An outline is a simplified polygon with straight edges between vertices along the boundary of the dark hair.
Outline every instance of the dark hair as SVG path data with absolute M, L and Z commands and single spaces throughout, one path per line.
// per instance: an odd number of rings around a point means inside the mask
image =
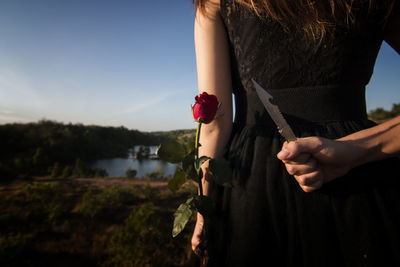
M 330 27 L 341 25 L 350 26 L 355 23 L 354 13 L 354 9 L 361 4 L 368 4 L 368 12 L 379 8 L 385 10 L 386 14 L 385 19 L 390 15 L 396 0 L 233 0 L 254 10 L 259 17 L 267 17 L 280 23 L 285 29 L 289 24 L 301 29 L 310 37 L 315 40 L 321 40 L 325 35 Z M 208 0 L 193 0 L 197 8 L 202 12 L 206 12 L 206 4 Z

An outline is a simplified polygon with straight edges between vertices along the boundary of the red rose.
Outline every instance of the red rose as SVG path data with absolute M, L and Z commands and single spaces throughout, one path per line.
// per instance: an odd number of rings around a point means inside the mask
M 219 104 L 216 96 L 214 95 L 210 95 L 205 92 L 204 92 L 198 96 L 195 97 L 196 102 L 192 108 L 192 113 L 195 120 L 200 122 L 203 123 L 210 123 L 215 117 L 218 107 Z

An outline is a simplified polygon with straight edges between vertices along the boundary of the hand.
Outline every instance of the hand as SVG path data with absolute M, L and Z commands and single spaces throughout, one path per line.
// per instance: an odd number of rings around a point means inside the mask
M 200 213 L 197 214 L 197 219 L 196 223 L 192 237 L 191 242 L 193 252 L 200 257 L 202 256 L 202 253 L 204 249 L 201 244 L 203 243 L 203 239 L 202 241 L 203 235 L 204 219 Z
M 300 186 L 305 192 L 312 192 L 322 187 L 324 183 L 331 181 L 347 173 L 353 167 L 353 163 L 358 154 L 359 150 L 356 146 L 344 141 L 334 140 L 318 137 L 308 137 L 304 138 L 300 138 L 295 141 L 284 143 L 282 149 L 277 156 L 284 164 L 289 174 L 293 175 Z

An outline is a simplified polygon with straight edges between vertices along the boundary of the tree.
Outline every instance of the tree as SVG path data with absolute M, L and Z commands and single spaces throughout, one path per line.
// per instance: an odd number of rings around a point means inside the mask
M 395 117 L 400 115 L 400 103 L 396 104 L 394 103 L 390 112 L 392 117 Z
M 377 109 L 371 110 L 368 114 L 369 118 L 374 121 L 378 123 L 380 123 L 400 115 L 400 103 L 394 103 L 391 110 L 389 111 L 386 110 L 380 107 L 376 108 Z
M 84 163 L 78 157 L 75 162 L 75 166 L 73 170 L 73 177 L 77 177 L 76 178 L 85 176 L 87 173 L 87 169 Z
M 35 172 L 41 175 L 42 175 L 46 173 L 46 171 L 43 171 L 47 168 L 48 164 L 48 158 L 46 154 L 45 153 L 43 148 L 39 147 L 40 148 L 37 148 L 32 158 L 32 162 L 34 166 Z
M 136 158 L 139 160 L 146 159 L 149 157 L 150 152 L 150 148 L 147 146 L 145 147 L 141 145 L 138 150 L 136 154 Z

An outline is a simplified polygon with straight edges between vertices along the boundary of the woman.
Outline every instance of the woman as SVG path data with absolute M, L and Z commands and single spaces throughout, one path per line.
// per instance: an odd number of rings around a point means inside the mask
M 222 103 L 216 120 L 202 127 L 200 154 L 214 157 L 225 153 L 232 163 L 234 186 L 230 191 L 213 186 L 212 178 L 204 164 L 203 188 L 206 195 L 215 194 L 220 209 L 219 218 L 209 226 L 210 265 L 224 266 L 400 266 L 400 175 L 397 167 L 400 161 L 396 156 L 400 153 L 400 116 L 377 126 L 367 120 L 364 94 L 381 44 L 384 39 L 400 54 L 400 3 L 394 0 L 327 0 L 323 1 L 297 0 L 198 0 L 195 24 L 195 41 L 199 91 L 215 94 Z M 292 142 L 284 142 L 255 92 L 251 79 L 255 80 L 271 94 L 298 138 Z M 199 213 L 192 239 L 192 247 L 194 251 L 199 247 L 204 221 Z M 232 126 L 232 91 L 235 96 L 235 121 Z

